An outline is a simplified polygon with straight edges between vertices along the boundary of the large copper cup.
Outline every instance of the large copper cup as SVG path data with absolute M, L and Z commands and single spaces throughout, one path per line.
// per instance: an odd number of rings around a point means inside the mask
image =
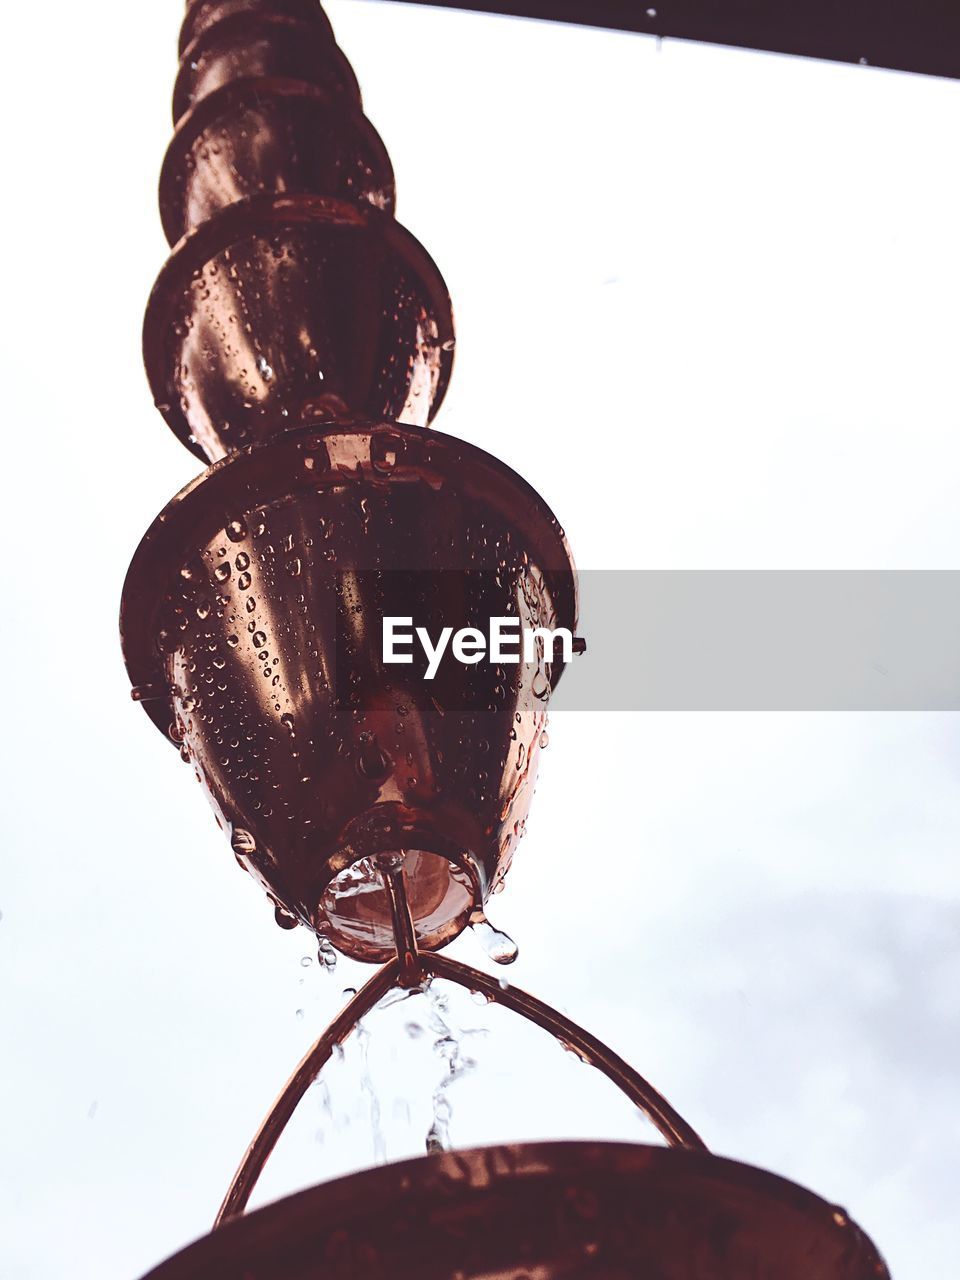
M 182 117 L 166 154 L 160 178 L 160 209 L 164 230 L 170 244 L 226 206 L 250 195 L 312 193 L 369 203 L 391 212 L 394 204 L 393 169 L 378 133 L 358 109 L 325 91 L 302 81 L 257 79 L 234 82 L 205 97 Z
M 440 434 L 388 424 L 372 427 L 301 429 L 216 464 L 171 502 L 142 541 L 127 576 L 121 618 L 125 654 L 135 692 L 162 730 L 170 728 L 207 792 L 237 856 L 288 914 L 327 934 L 341 950 L 367 960 L 387 959 L 395 950 L 389 900 L 375 867 L 379 855 L 402 852 L 417 941 L 425 951 L 441 946 L 463 928 L 505 873 L 526 819 L 533 790 L 549 696 L 563 668 L 540 649 L 531 663 L 463 665 L 450 655 L 433 680 L 424 679 L 424 661 L 392 666 L 383 662 L 382 617 L 411 616 L 436 636 L 442 626 L 484 625 L 490 617 L 516 616 L 525 627 L 576 627 L 576 580 L 568 548 L 555 519 L 532 489 L 491 455 Z
M 335 420 L 349 413 L 425 426 L 440 405 L 452 367 L 454 338 L 450 298 L 438 270 L 422 246 L 391 217 L 381 210 L 318 196 L 263 196 L 232 203 L 182 240 L 164 266 L 151 294 L 144 323 L 144 358 L 154 398 L 167 423 L 196 454 L 210 461 L 306 422 Z
M 369 1171 L 304 1191 L 223 1226 L 150 1273 L 148 1280 L 402 1280 L 589 1280 L 889 1280 L 886 1266 L 870 1241 L 840 1208 L 773 1174 L 700 1152 L 602 1143 L 549 1143 L 453 1152 Z

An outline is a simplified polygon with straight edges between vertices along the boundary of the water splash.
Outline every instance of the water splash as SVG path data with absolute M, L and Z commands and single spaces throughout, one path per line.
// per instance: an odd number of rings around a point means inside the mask
M 376 1007 L 379 1009 L 386 1009 L 423 992 L 424 988 L 420 987 L 407 988 L 395 987 L 384 996 L 378 1003 Z
M 385 1135 L 383 1131 L 380 1104 L 377 1090 L 371 1075 L 369 1058 L 370 1033 L 362 1021 L 357 1026 L 356 1032 L 360 1053 L 361 1066 L 360 1083 L 361 1094 L 367 1099 L 373 1143 L 375 1165 L 384 1165 L 387 1160 Z
M 327 1129 L 333 1130 L 336 1126 L 336 1120 L 333 1109 L 330 1089 L 328 1084 L 321 1076 L 311 1087 L 316 1095 L 319 1109 L 324 1118 L 314 1133 L 314 1141 L 321 1145 L 325 1144 L 327 1139 Z
M 451 1085 L 476 1068 L 476 1061 L 463 1053 L 461 1037 L 477 1032 L 465 1032 L 458 1028 L 450 1017 L 448 997 L 431 984 L 426 993 L 430 1005 L 429 1028 L 436 1036 L 433 1049 L 445 1062 L 447 1069 L 433 1093 L 432 1100 L 433 1119 L 426 1137 L 425 1145 L 428 1155 L 451 1150 L 450 1123 L 452 1116 L 452 1104 L 448 1095 Z

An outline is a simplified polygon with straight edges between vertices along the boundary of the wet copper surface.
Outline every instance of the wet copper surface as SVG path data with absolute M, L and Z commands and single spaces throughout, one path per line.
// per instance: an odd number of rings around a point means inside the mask
M 170 243 L 233 202 L 255 194 L 321 194 L 365 202 L 392 212 L 394 203 L 394 174 L 382 141 L 366 117 L 334 95 L 306 82 L 285 79 L 237 81 L 205 97 L 181 119 L 164 161 L 160 183 L 160 209 L 165 232 Z
M 184 20 L 174 103 L 175 132 L 164 163 L 160 187 L 161 216 L 169 242 L 178 243 L 152 291 L 144 326 L 144 358 L 156 405 L 181 440 L 206 462 L 252 443 L 264 443 L 292 426 L 361 417 L 427 424 L 442 402 L 453 361 L 454 333 L 450 298 L 439 272 L 422 246 L 392 218 L 395 196 L 393 169 L 378 134 L 362 113 L 359 87 L 323 13 L 314 0 L 194 0 Z
M 531 802 L 549 698 L 562 664 L 464 665 L 451 658 L 429 682 L 420 663 L 387 667 L 382 660 L 382 616 L 412 616 L 432 630 L 512 614 L 528 626 L 576 626 L 576 585 L 572 561 L 556 520 L 527 484 L 491 456 L 438 433 L 388 425 L 301 431 L 225 460 L 184 491 L 155 522 L 133 560 L 124 592 L 122 624 L 125 653 L 135 690 L 159 726 L 171 733 L 206 790 L 238 859 L 294 917 L 326 929 L 340 948 L 367 960 L 383 960 L 394 950 L 386 895 L 371 916 L 345 931 L 323 905 L 329 881 L 360 859 L 403 848 L 425 852 L 423 883 L 411 892 L 423 947 L 431 950 L 459 932 L 508 868 Z
M 844 1210 L 773 1174 L 696 1151 L 601 1143 L 552 1143 L 495 1147 L 428 1157 L 362 1173 L 295 1195 L 226 1225 L 152 1272 L 148 1280 L 397 1280 L 407 1276 L 423 1280 L 722 1280 L 887 1280 L 888 1273 L 877 1251 Z
M 235 13 L 205 28 L 192 40 L 183 53 L 173 93 L 173 120 L 175 125 L 188 109 L 208 94 L 228 83 L 242 78 L 281 77 L 303 80 L 334 94 L 341 95 L 359 107 L 361 98 L 355 75 L 343 53 L 331 39 L 327 25 L 264 11 Z
M 452 369 L 454 336 L 449 296 L 438 271 L 420 244 L 389 215 L 368 205 L 318 196 L 262 196 L 231 204 L 182 241 L 165 266 L 151 295 L 144 326 L 144 356 L 154 398 L 168 424 L 195 452 L 211 461 L 251 443 L 265 443 L 292 426 L 358 414 L 373 419 L 390 418 L 425 426 L 439 407 Z
M 178 56 L 182 56 L 190 45 L 197 37 L 225 19 L 240 13 L 255 15 L 277 15 L 313 24 L 322 29 L 330 43 L 334 42 L 334 35 L 328 19 L 317 0 L 193 0 L 187 6 L 180 33 L 178 45 Z

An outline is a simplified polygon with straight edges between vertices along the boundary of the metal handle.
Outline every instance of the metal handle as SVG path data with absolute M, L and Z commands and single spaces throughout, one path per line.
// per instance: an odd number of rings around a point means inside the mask
M 669 1145 L 706 1151 L 705 1143 L 659 1092 L 632 1067 L 591 1034 L 543 1002 L 512 985 L 500 986 L 500 980 L 462 963 L 437 955 L 413 954 L 407 948 L 402 960 L 396 957 L 383 966 L 347 1004 L 301 1060 L 246 1151 L 216 1217 L 214 1228 L 242 1214 L 266 1163 L 295 1108 L 330 1057 L 335 1046 L 344 1042 L 359 1022 L 394 986 L 413 986 L 411 968 L 415 962 L 421 983 L 437 976 L 484 995 L 540 1026 L 611 1080 L 635 1106 L 644 1112 Z

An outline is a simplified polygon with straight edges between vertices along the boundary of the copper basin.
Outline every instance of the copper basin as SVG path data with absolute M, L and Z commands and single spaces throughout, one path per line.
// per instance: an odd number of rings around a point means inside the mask
M 632 1145 L 570 1142 L 495 1147 L 423 1158 L 369 1171 L 304 1191 L 227 1224 L 151 1272 L 148 1280 L 478 1280 L 889 1280 L 880 1254 L 844 1210 L 769 1172 L 699 1152 Z

